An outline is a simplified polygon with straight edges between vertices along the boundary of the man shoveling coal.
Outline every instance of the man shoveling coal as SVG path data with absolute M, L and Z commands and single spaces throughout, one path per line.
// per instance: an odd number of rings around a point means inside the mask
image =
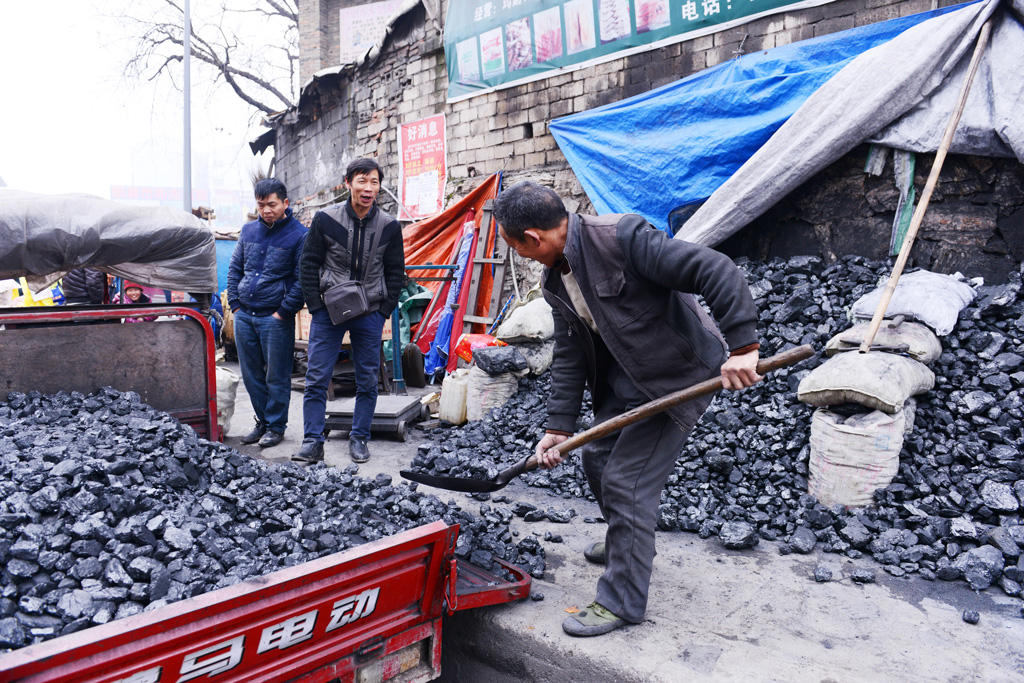
M 756 333 L 757 312 L 742 272 L 723 253 L 671 238 L 636 214 L 587 216 L 567 213 L 556 192 L 527 180 L 508 189 L 495 200 L 494 215 L 504 239 L 519 255 L 543 263 L 542 288 L 555 316 L 555 344 L 546 433 L 535 449 L 542 468 L 554 468 L 564 458 L 554 447 L 571 437 L 580 412 L 585 384 L 592 390 L 595 425 L 664 395 L 720 375 L 724 389 L 737 390 L 757 383 L 758 343 Z M 604 542 L 591 543 L 584 554 L 589 561 L 605 565 L 594 603 L 563 621 L 563 629 L 572 636 L 596 636 L 644 620 L 653 561 L 656 519 L 660 493 L 689 434 L 712 399 L 708 396 L 675 407 L 584 446 L 581 458 L 588 483 L 608 524 Z M 701 294 L 717 320 L 720 330 L 697 302 L 693 295 Z

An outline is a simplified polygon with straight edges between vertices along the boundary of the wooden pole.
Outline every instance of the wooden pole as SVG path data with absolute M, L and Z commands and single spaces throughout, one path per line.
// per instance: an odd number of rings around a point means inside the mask
M 965 107 L 967 98 L 989 38 L 992 22 L 991 17 L 984 24 L 979 34 L 968 72 L 964 79 L 954 111 L 948 123 L 919 203 L 913 215 L 911 224 L 901 246 L 899 256 L 884 290 L 867 332 L 859 348 L 859 353 L 868 353 L 882 321 L 895 290 L 896 285 L 908 260 L 909 254 L 921 224 L 956 129 Z

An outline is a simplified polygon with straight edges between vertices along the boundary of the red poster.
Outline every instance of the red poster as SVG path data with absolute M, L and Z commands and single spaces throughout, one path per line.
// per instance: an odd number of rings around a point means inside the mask
M 446 180 L 446 138 L 444 113 L 413 122 L 401 124 L 399 128 L 399 151 L 400 159 L 399 182 L 399 198 L 403 208 L 400 212 L 400 218 L 417 220 L 435 215 L 443 209 L 443 196 Z

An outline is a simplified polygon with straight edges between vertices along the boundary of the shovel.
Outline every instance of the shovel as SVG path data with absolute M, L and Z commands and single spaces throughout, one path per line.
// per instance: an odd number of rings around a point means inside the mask
M 717 392 L 723 387 L 721 377 L 716 377 L 650 402 L 599 424 L 566 440 L 554 447 L 563 455 L 579 447 L 615 432 L 623 428 L 693 399 Z M 433 487 L 470 493 L 494 492 L 503 488 L 515 478 L 538 467 L 538 460 L 536 454 L 531 454 L 516 464 L 500 472 L 494 480 L 434 475 L 408 470 L 399 472 L 403 478 Z M 775 370 L 793 365 L 814 355 L 811 345 L 803 345 L 760 361 L 757 366 L 757 374 L 763 375 Z

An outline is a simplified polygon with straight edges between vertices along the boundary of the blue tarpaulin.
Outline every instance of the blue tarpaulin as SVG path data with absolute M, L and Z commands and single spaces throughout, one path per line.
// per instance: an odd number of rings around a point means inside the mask
M 472 229 L 464 232 L 457 261 L 457 269 L 452 283 L 449 289 L 444 311 L 438 325 L 436 334 L 424 359 L 424 372 L 427 377 L 444 371 L 447 365 L 455 310 L 458 308 L 458 302 L 464 278 L 469 266 L 470 253 L 475 235 Z
M 630 99 L 552 121 L 549 128 L 598 213 L 637 213 L 661 229 L 666 229 L 670 212 L 678 207 L 705 200 L 738 170 L 817 89 L 862 52 L 888 41 L 920 22 L 957 9 L 963 5 L 886 21 L 743 56 Z

